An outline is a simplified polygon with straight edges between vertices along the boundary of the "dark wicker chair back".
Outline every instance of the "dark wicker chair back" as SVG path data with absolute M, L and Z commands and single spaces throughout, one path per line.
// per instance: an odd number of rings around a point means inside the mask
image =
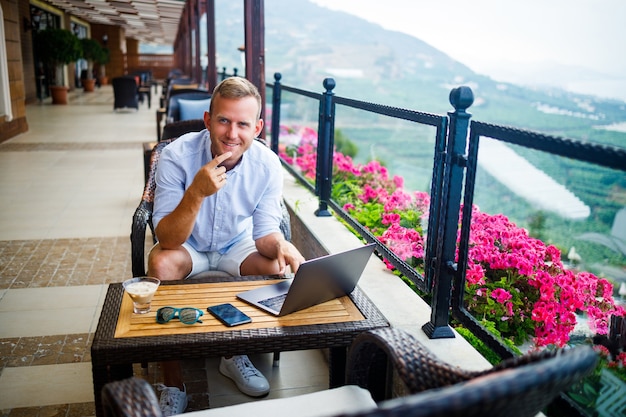
M 192 119 L 190 120 L 178 121 L 169 123 L 164 126 L 161 139 L 163 140 L 167 139 L 176 138 L 186 133 L 191 132 L 196 132 L 205 129 L 204 119 Z
M 441 362 L 408 333 L 394 328 L 384 328 L 363 333 L 354 340 L 349 354 L 347 372 L 347 383 L 354 384 L 376 391 L 387 381 L 385 365 L 389 359 L 411 395 L 382 402 L 377 410 L 346 415 L 353 417 L 534 417 L 559 394 L 591 372 L 597 363 L 597 354 L 588 346 L 581 346 L 571 349 L 526 355 L 503 363 L 486 372 L 465 372 Z M 132 378 L 105 385 L 102 395 L 105 417 L 118 417 L 161 416 L 158 401 L 151 385 L 143 379 Z M 299 410 L 293 410 L 293 415 L 297 415 Z
M 173 91 L 177 89 L 186 89 L 184 88 L 192 89 L 196 89 L 200 86 L 190 78 L 186 76 L 182 76 L 177 78 L 168 78 L 165 82 L 162 90 L 161 103 L 160 102 L 161 107 L 167 106 L 167 100 Z
M 152 222 L 152 216 L 155 187 L 155 175 L 157 163 L 163 148 L 176 139 L 172 138 L 157 143 L 152 150 L 150 160 L 147 178 L 142 197 L 140 202 L 134 213 L 131 231 L 131 263 L 133 276 L 145 276 L 145 243 L 147 226 L 149 227 L 154 237 L 154 230 Z
M 389 398 L 389 389 L 385 385 L 387 372 L 386 365 L 389 361 L 411 395 L 387 402 L 383 410 L 367 416 L 482 417 L 534 417 L 561 393 L 586 376 L 595 368 L 598 358 L 596 353 L 588 346 L 531 353 L 505 361 L 486 371 L 476 372 L 465 371 L 443 362 L 407 333 L 394 328 L 386 328 L 363 333 L 356 338 L 351 347 L 347 365 L 349 370 L 347 383 L 367 387 L 377 402 Z
M 181 124 L 171 128 L 177 130 L 178 135 L 168 139 L 162 140 L 155 145 L 151 153 L 146 182 L 141 200 L 133 216 L 130 239 L 131 241 L 131 264 L 133 276 L 143 276 L 146 274 L 145 265 L 145 247 L 146 231 L 149 226 L 154 238 L 154 228 L 152 222 L 152 217 L 155 187 L 156 189 L 155 177 L 156 169 L 162 150 L 169 144 L 182 134 L 193 131 L 198 131 L 204 129 L 204 125 L 199 129 L 195 129 L 199 126 L 198 121 L 191 120 L 187 123 L 179 122 Z M 286 240 L 291 240 L 291 234 L 290 217 L 286 207 L 281 199 L 283 215 L 280 227 Z M 154 244 L 156 242 L 153 237 Z M 186 128 L 190 130 L 183 130 Z
M 132 108 L 139 109 L 138 88 L 137 82 L 134 77 L 126 76 L 117 77 L 112 80 L 112 84 L 114 93 L 114 111 L 118 109 Z
M 168 116 L 169 109 L 170 97 L 186 94 L 199 94 L 202 99 L 207 98 L 207 93 L 210 98 L 210 93 L 204 89 L 194 88 L 176 88 L 178 89 L 171 90 L 170 94 L 165 99 L 165 94 L 161 99 L 162 102 L 159 109 L 157 109 L 156 113 L 157 135 L 157 141 L 159 141 L 163 138 L 162 131 L 163 123 L 170 123 L 171 121 Z M 178 120 L 179 111 L 177 108 L 176 114 Z
M 189 89 L 184 89 L 184 91 L 174 90 L 171 92 L 176 94 L 170 94 L 167 105 L 166 122 L 167 123 L 175 122 L 180 120 L 180 104 L 179 100 L 205 100 L 211 98 L 211 94 L 207 91 L 198 89 L 190 91 Z M 208 112 L 208 107 L 206 109 Z

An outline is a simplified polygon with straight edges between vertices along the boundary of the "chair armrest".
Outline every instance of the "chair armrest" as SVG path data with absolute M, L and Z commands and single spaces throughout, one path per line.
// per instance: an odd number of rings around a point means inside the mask
M 389 359 L 400 378 L 412 395 L 381 402 L 378 406 L 385 411 L 385 416 L 442 417 L 534 417 L 557 397 L 591 372 L 597 364 L 597 354 L 588 346 L 582 345 L 574 348 L 549 350 L 538 353 L 526 354 L 504 362 L 486 371 L 468 372 L 451 366 L 439 360 L 410 335 L 398 329 L 387 328 L 369 331 L 357 336 L 349 352 L 347 383 L 367 387 L 376 401 L 375 395 L 380 394 L 379 384 L 386 381 L 384 364 Z
M 157 137 L 157 141 L 161 141 L 161 125 L 164 115 L 165 117 L 166 111 L 162 106 L 160 108 L 156 110 L 156 121 Z
M 396 372 L 410 394 L 451 385 L 470 379 L 474 374 L 442 362 L 408 333 L 396 328 L 384 328 L 362 333 L 356 338 L 351 346 L 347 363 L 347 384 L 355 384 L 370 390 L 375 401 L 380 401 L 391 398 L 389 390 L 387 365 L 390 364 Z
M 145 244 L 146 230 L 148 225 L 152 229 L 151 219 L 152 217 L 152 204 L 142 200 L 134 213 L 130 238 L 131 240 L 131 260 L 132 272 L 134 277 L 145 276 Z
M 131 378 L 107 384 L 103 387 L 102 394 L 102 401 L 105 417 L 162 417 L 162 415 L 156 395 L 151 385 L 145 380 L 138 378 Z

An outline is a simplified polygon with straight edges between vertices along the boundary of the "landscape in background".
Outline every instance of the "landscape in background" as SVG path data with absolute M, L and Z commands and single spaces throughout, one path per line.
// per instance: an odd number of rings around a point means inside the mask
M 617 147 L 626 148 L 626 101 L 568 92 L 558 88 L 543 87 L 532 88 L 496 81 L 485 75 L 479 74 L 417 38 L 398 32 L 386 30 L 380 26 L 346 13 L 329 10 L 305 0 L 266 0 L 265 7 L 266 82 L 273 83 L 275 73 L 282 74 L 282 84 L 320 93 L 324 91 L 322 81 L 331 76 L 337 83 L 334 93 L 338 96 L 430 113 L 445 114 L 453 110 L 448 98 L 451 89 L 462 85 L 469 86 L 474 94 L 474 103 L 469 109 L 473 120 L 531 130 L 555 136 Z M 502 213 L 537 237 L 560 248 L 566 257 L 570 253 L 572 266 L 584 266 L 593 272 L 626 282 L 626 255 L 607 246 L 580 238 L 584 233 L 595 233 L 611 240 L 615 232 L 626 234 L 626 225 L 614 224 L 617 212 L 626 205 L 626 174 L 622 171 L 607 169 L 519 147 L 507 146 L 515 161 L 523 160 L 523 173 L 496 167 L 503 151 L 487 152 L 489 139 L 481 142 L 480 164 L 474 201 L 484 213 Z M 383 162 L 392 174 L 403 177 L 408 190 L 429 191 L 433 165 L 434 129 L 399 120 L 383 117 L 338 106 L 335 128 L 342 137 L 355 144 L 358 151 L 353 159 L 362 163 L 375 158 Z M 242 55 L 238 48 L 244 44 L 243 3 L 220 0 L 216 3 L 216 39 L 219 70 L 237 68 L 240 74 L 245 74 Z M 316 101 L 284 93 L 281 120 L 285 125 L 317 127 L 318 106 Z M 563 211 L 564 206 L 573 206 L 567 210 L 580 213 L 572 216 Z M 272 103 L 270 89 L 267 103 Z M 514 166 L 512 158 L 507 164 Z

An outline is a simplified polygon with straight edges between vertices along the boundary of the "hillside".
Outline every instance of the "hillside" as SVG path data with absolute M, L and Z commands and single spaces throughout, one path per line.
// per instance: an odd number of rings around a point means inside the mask
M 352 15 L 323 8 L 304 0 L 265 0 L 266 81 L 272 82 L 274 72 L 281 72 L 285 84 L 315 91 L 322 91 L 322 79 L 333 76 L 337 83 L 335 91 L 337 95 L 440 114 L 451 110 L 448 100 L 449 89 L 461 85 L 469 85 L 475 93 L 475 104 L 469 109 L 477 120 L 533 129 L 552 134 L 625 147 L 626 133 L 609 132 L 595 127 L 626 123 L 626 103 L 618 101 L 570 93 L 556 89 L 532 89 L 495 81 L 486 76 L 475 73 L 467 67 L 418 39 L 402 33 L 390 31 Z M 241 2 L 218 0 L 216 6 L 218 25 L 217 36 L 219 67 L 243 67 L 237 48 L 243 44 L 243 7 Z

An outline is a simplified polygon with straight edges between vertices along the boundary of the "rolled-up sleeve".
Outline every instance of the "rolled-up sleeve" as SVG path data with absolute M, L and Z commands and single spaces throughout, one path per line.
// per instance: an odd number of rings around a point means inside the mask
M 154 199 L 153 215 L 152 219 L 155 229 L 161 219 L 173 211 L 181 201 L 186 189 L 184 179 L 185 173 L 181 166 L 176 163 L 172 158 L 171 154 L 165 148 L 159 160 L 155 177 L 156 187 Z

